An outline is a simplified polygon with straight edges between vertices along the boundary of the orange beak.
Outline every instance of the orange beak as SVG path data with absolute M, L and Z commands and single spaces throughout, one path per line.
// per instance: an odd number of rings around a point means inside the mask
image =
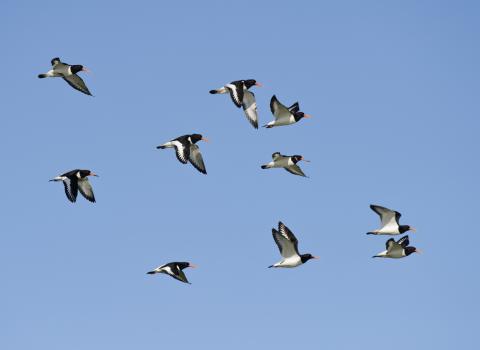
M 88 175 L 91 176 L 100 177 L 98 175 L 92 172 Z
M 89 68 L 83 67 L 82 70 L 83 71 L 87 73 L 91 73 L 91 70 L 87 69 Z
M 257 82 L 256 81 L 255 86 L 262 87 L 263 85 L 261 83 Z
M 189 264 L 189 267 L 192 268 L 197 268 L 197 265 L 191 264 Z
M 304 113 L 304 118 L 312 118 L 312 116 L 308 114 Z
M 202 137 L 201 141 L 202 140 L 206 142 L 211 142 L 206 138 Z
M 320 259 L 320 257 L 316 256 L 311 257 L 314 259 Z
M 301 160 L 306 162 L 310 162 L 310 160 L 307 160 L 302 157 Z
M 410 227 L 410 229 L 412 232 L 416 232 L 416 229 L 412 227 Z

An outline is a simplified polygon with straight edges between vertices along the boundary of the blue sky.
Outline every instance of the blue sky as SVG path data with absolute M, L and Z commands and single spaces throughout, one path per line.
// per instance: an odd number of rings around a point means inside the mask
M 3 349 L 219 349 L 265 348 L 368 349 L 387 346 L 391 349 L 475 349 L 479 310 L 478 227 L 471 226 L 477 217 L 479 191 L 478 137 L 480 108 L 478 104 L 480 4 L 473 1 L 294 1 L 244 1 L 240 4 L 222 1 L 140 2 L 102 1 L 9 1 L 0 4 L 0 29 L 3 34 L 0 147 L 2 154 L 2 178 L 0 266 L 3 282 L 0 291 L 0 340 Z M 270 121 L 269 99 L 274 94 L 287 105 L 299 100 L 302 110 L 314 117 L 289 127 L 254 130 L 227 96 L 211 96 L 207 92 L 231 80 L 257 78 L 265 87 L 255 88 L 261 124 Z M 382 249 L 387 238 L 366 236 L 365 232 L 378 227 L 378 218 L 368 207 L 372 202 L 401 211 L 403 223 L 417 227 L 410 241 L 425 253 L 394 261 L 369 258 Z M 294 270 L 266 269 L 280 258 L 270 232 L 280 219 L 298 236 L 301 250 L 322 257 Z M 212 141 L 200 144 L 209 175 L 205 176 L 178 162 L 171 150 L 155 150 L 155 146 L 177 136 L 198 131 Z M 81 198 L 74 205 L 67 201 L 61 185 L 46 180 L 73 168 L 89 168 L 101 176 L 91 180 L 98 202 L 93 205 Z M 95 98 L 73 91 L 62 79 L 36 79 L 56 56 L 71 64 L 83 64 L 94 72 L 82 75 Z M 286 154 L 300 154 L 313 161 L 302 166 L 310 179 L 296 177 L 278 169 L 263 171 L 259 168 L 276 150 Z M 193 285 L 185 285 L 163 275 L 151 276 L 144 274 L 161 263 L 188 260 L 200 266 L 185 271 Z

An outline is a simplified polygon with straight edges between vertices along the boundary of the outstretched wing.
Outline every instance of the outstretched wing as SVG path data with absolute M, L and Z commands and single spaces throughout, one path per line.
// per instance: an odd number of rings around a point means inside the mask
M 289 111 L 294 114 L 300 110 L 299 104 L 300 103 L 296 102 L 289 107 L 288 108 Z
M 80 78 L 77 74 L 73 74 L 62 78 L 70 85 L 70 86 L 79 91 L 87 95 L 92 95 L 84 82 L 81 77 Z
M 280 221 L 278 225 L 278 230 L 282 236 L 288 239 L 294 246 L 294 248 L 297 255 L 298 253 L 298 241 L 297 239 L 291 230 Z
M 279 157 L 283 157 L 282 156 L 280 152 L 276 152 L 272 154 L 272 158 L 274 161 L 278 159 Z
M 63 182 L 64 186 L 65 193 L 68 199 L 73 203 L 76 201 L 77 196 L 78 192 L 78 188 L 77 181 L 71 179 L 67 177 L 65 177 L 62 182 Z
M 188 161 L 190 154 L 190 147 L 188 147 L 185 143 L 178 140 L 174 140 L 170 142 L 174 145 L 177 158 L 181 163 L 186 164 Z
M 381 206 L 375 205 L 370 205 L 370 208 L 376 213 L 380 216 L 382 229 L 388 228 L 389 229 L 394 230 L 398 229 L 398 221 L 401 216 L 401 214 L 397 212 Z
M 229 92 L 232 100 L 239 109 L 242 105 L 244 95 L 243 82 L 241 81 L 235 81 L 231 83 L 224 86 L 229 90 Z
M 95 203 L 96 202 L 92 187 L 90 183 L 87 178 L 83 178 L 78 180 L 78 188 L 81 194 L 88 200 L 93 203 Z
M 295 164 L 289 166 L 284 168 L 287 171 L 295 175 L 304 176 L 302 177 L 307 177 L 303 172 L 299 166 Z
M 191 144 L 190 148 L 189 157 L 190 163 L 200 172 L 204 174 L 207 174 L 204 162 L 198 146 L 195 144 Z
M 278 101 L 278 100 L 275 95 L 273 95 L 270 102 L 270 109 L 276 120 L 281 119 L 286 119 L 290 118 L 291 114 L 292 114 L 288 108 Z
M 170 276 L 182 282 L 190 284 L 190 283 L 187 278 L 183 271 L 180 269 L 178 265 L 174 264 L 175 265 L 171 265 L 171 272 L 173 273 L 169 273 Z
M 407 235 L 403 237 L 398 240 L 397 243 L 398 244 L 404 248 L 406 248 L 409 244 L 409 239 L 408 235 Z
M 258 121 L 257 106 L 255 98 L 255 95 L 251 92 L 245 89 L 244 93 L 242 105 L 243 109 L 248 120 L 252 126 L 256 129 L 258 129 Z
M 276 243 L 283 258 L 287 259 L 297 254 L 295 248 L 294 244 L 286 238 L 280 233 L 276 230 L 272 228 L 272 235 Z

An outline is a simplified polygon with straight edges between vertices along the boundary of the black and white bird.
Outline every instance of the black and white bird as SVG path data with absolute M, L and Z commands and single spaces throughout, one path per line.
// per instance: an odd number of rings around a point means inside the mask
M 261 87 L 263 85 L 253 79 L 249 79 L 247 80 L 242 80 L 234 81 L 218 89 L 210 90 L 210 94 L 222 94 L 229 93 L 231 98 L 233 102 L 238 108 L 242 107 L 248 120 L 254 128 L 258 129 L 258 119 L 257 106 L 255 97 L 254 93 L 248 90 L 253 86 Z
M 51 59 L 52 69 L 46 73 L 38 75 L 38 78 L 57 77 L 62 77 L 70 86 L 79 91 L 87 95 L 93 96 L 92 95 L 84 82 L 81 77 L 76 74 L 81 71 L 87 72 L 91 72 L 87 68 L 81 65 L 70 65 L 66 63 L 61 62 L 59 57 Z
M 394 238 L 390 238 L 386 243 L 386 250 L 381 252 L 371 258 L 379 257 L 380 258 L 392 258 L 396 259 L 401 258 L 408 256 L 413 253 L 421 253 L 416 247 L 409 246 L 409 239 L 408 234 L 395 242 Z
M 88 176 L 93 176 L 98 177 L 98 175 L 89 170 L 84 170 L 76 169 L 60 175 L 48 181 L 62 181 L 64 185 L 65 193 L 67 197 L 72 203 L 76 202 L 78 191 L 88 200 L 94 203 L 96 202 L 92 187 L 88 180 Z
M 283 258 L 282 260 L 268 267 L 270 268 L 274 267 L 291 268 L 296 267 L 306 262 L 311 259 L 317 259 L 319 258 L 310 254 L 299 254 L 298 249 L 298 241 L 290 229 L 281 222 L 279 222 L 278 227 L 278 231 L 272 228 L 272 234 L 275 241 L 278 247 Z
M 268 123 L 263 127 L 269 128 L 294 124 L 303 118 L 311 118 L 311 116 L 305 113 L 299 111 L 300 108 L 298 102 L 295 102 L 292 106 L 288 107 L 279 102 L 275 95 L 273 95 L 270 102 L 270 107 L 271 111 L 275 118 L 274 120 Z
M 368 234 L 379 235 L 395 235 L 402 234 L 408 231 L 416 232 L 416 229 L 408 225 L 400 225 L 399 222 L 401 215 L 399 212 L 380 206 L 376 205 L 370 205 L 371 209 L 380 216 L 381 222 L 381 228 L 366 233 Z
M 147 274 L 152 274 L 163 273 L 168 275 L 182 282 L 186 283 L 191 284 L 187 279 L 186 275 L 184 274 L 183 269 L 188 267 L 195 268 L 196 266 L 188 262 L 171 262 L 166 264 L 162 265 L 151 271 L 147 272 Z
M 175 148 L 176 155 L 178 159 L 181 163 L 186 164 L 190 161 L 190 162 L 200 173 L 207 174 L 204 162 L 199 148 L 196 143 L 201 140 L 208 142 L 208 139 L 204 138 L 201 134 L 187 134 L 189 135 L 184 135 L 165 143 L 165 144 L 157 146 L 157 149 Z
M 300 155 L 295 155 L 291 156 L 281 155 L 279 151 L 272 154 L 272 161 L 268 163 L 261 166 L 262 169 L 279 168 L 283 168 L 287 171 L 295 175 L 304 176 L 302 177 L 307 177 L 300 168 L 297 164 L 300 161 L 311 162 L 306 160 Z

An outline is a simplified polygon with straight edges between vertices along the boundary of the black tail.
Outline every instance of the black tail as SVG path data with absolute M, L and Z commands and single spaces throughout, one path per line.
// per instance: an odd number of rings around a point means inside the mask
M 155 147 L 158 149 L 165 149 L 166 147 L 162 145 Z
M 39 73 L 38 78 L 45 78 L 48 76 L 45 74 L 40 74 Z
M 261 167 L 262 169 L 266 169 L 267 167 L 267 165 L 262 165 Z
M 218 93 L 217 90 L 210 90 L 209 93 L 212 94 L 217 94 Z
M 376 233 L 370 232 L 365 233 L 368 235 L 373 235 Z
M 146 273 L 148 274 L 154 274 L 157 272 L 153 271 L 149 271 L 149 272 Z
M 271 265 L 269 266 L 267 267 L 270 268 L 274 267 L 275 266 Z

